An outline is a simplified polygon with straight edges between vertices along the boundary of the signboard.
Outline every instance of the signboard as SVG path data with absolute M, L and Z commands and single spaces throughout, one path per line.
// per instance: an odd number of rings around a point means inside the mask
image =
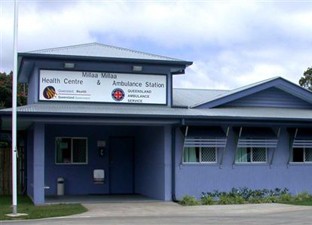
M 95 72 L 73 71 L 41 70 L 40 69 L 39 84 L 39 100 L 44 101 L 61 101 L 84 102 L 95 102 L 118 103 L 156 104 L 167 104 L 166 100 L 167 80 L 165 75 L 130 74 L 122 73 Z

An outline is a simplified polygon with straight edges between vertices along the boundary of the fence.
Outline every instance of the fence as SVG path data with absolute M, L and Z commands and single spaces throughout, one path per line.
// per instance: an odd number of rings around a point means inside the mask
M 0 195 L 7 195 L 11 194 L 12 186 L 12 171 L 11 164 L 12 166 L 11 154 L 11 150 L 10 146 L 0 146 Z M 23 193 L 25 188 L 24 169 L 24 150 L 23 148 L 19 148 L 19 156 L 17 162 L 17 180 L 18 192 L 19 194 Z

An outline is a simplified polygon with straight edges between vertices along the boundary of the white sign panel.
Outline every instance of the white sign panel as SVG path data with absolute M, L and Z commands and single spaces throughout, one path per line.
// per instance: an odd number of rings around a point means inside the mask
M 167 80 L 165 75 L 130 74 L 120 73 L 96 72 L 68 71 L 45 70 L 41 70 L 39 79 L 39 100 L 46 101 L 63 101 L 86 102 L 128 103 L 149 104 L 167 104 L 166 100 Z

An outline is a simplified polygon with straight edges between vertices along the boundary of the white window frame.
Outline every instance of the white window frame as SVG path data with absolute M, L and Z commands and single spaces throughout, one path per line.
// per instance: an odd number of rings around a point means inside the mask
M 294 164 L 312 164 L 312 161 L 306 161 L 306 155 L 305 153 L 306 149 L 311 149 L 312 152 L 312 148 L 310 147 L 293 147 L 292 149 L 292 153 L 291 153 L 292 155 L 292 159 L 291 163 Z M 303 149 L 303 161 L 301 162 L 294 162 L 293 159 L 295 149 Z
M 88 138 L 86 137 L 55 137 L 55 164 L 58 165 L 87 165 L 88 163 Z M 57 162 L 57 145 L 56 143 L 57 139 L 70 139 L 71 141 L 71 159 L 69 163 L 61 163 Z M 84 162 L 73 162 L 73 140 L 77 139 L 75 140 L 80 139 L 86 140 L 86 161 Z
M 235 156 L 235 164 L 267 164 L 268 162 L 268 152 L 269 148 L 265 147 L 255 147 L 250 146 L 246 147 L 238 147 L 237 149 L 234 158 Z M 240 162 L 236 160 L 236 155 L 238 152 L 239 148 L 249 148 L 251 149 L 250 162 Z M 265 149 L 265 156 L 266 160 L 264 161 L 253 161 L 253 154 L 254 148 L 261 148 Z
M 199 164 L 216 164 L 218 161 L 218 147 L 209 147 L 193 146 L 187 146 L 189 147 L 184 147 L 183 151 L 182 164 L 196 164 L 194 165 Z M 199 162 L 186 162 L 184 159 L 184 152 L 186 148 L 199 148 Z M 215 161 L 211 161 L 207 162 L 207 161 L 202 162 L 202 156 L 201 152 L 202 148 L 214 148 L 215 152 L 215 157 L 216 155 L 215 159 L 216 157 Z

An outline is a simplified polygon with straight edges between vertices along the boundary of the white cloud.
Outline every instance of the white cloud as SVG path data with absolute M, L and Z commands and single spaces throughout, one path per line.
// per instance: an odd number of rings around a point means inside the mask
M 52 1 L 21 1 L 19 11 L 19 51 L 25 51 L 84 43 L 95 41 L 184 59 L 194 61 L 194 65 L 189 68 L 186 76 L 175 77 L 175 86 L 205 88 L 233 88 L 273 76 L 283 76 L 296 82 L 304 70 L 312 64 L 312 53 L 310 49 L 312 42 L 312 3 L 307 3 L 259 1 L 100 1 Z M 12 56 L 13 6 L 11 1 L 1 1 L 1 15 L 0 22 L 1 44 L 0 54 L 1 58 L 0 70 L 10 71 L 12 67 Z

